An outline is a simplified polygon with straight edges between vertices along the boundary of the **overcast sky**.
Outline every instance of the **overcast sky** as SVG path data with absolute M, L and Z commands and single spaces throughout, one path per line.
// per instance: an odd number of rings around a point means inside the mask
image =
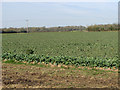
M 100 24 L 104 24 L 117 23 L 118 21 L 118 2 L 43 2 L 45 3 L 41 2 L 4 2 L 2 5 L 2 21 L 3 27 L 26 27 L 26 19 L 29 19 L 29 26 L 31 27 L 35 27 L 47 26 L 49 27 L 54 26 L 58 26 L 75 25 L 83 25 Z

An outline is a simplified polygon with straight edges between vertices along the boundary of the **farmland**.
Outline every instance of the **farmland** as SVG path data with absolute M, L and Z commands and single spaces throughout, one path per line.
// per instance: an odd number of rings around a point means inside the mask
M 118 47 L 118 37 L 117 32 L 51 32 L 45 33 L 41 32 L 43 33 L 39 33 L 19 34 L 3 34 L 3 44 L 2 42 L 3 48 L 3 59 L 16 60 L 21 61 L 25 61 L 29 62 L 29 63 L 34 61 L 37 63 L 45 62 L 46 64 L 50 63 L 55 64 L 61 64 L 81 66 L 109 67 L 118 67 L 117 62 L 118 64 L 118 53 L 117 55 Z
M 6 88 L 117 88 L 118 86 L 118 76 L 117 72 L 109 71 L 99 70 L 93 69 L 89 70 L 86 68 L 80 69 L 82 68 L 73 68 L 65 69 L 67 68 L 53 67 L 47 66 L 40 64 L 42 65 L 34 65 L 20 64 L 7 63 L 3 63 L 2 70 L 3 70 L 2 75 L 3 73 L 3 79 L 2 77 L 3 83 L 3 87 Z
M 118 83 L 117 79 L 118 75 L 116 71 L 111 71 L 112 69 L 117 69 L 118 67 L 118 33 L 116 32 L 42 32 L 38 33 L 31 33 L 25 34 L 21 33 L 17 34 L 2 34 L 2 44 L 3 74 L 3 87 L 8 88 L 6 87 L 13 88 L 20 88 L 18 87 L 29 88 L 33 87 L 35 88 L 39 87 L 40 88 L 53 88 L 53 87 L 57 88 L 66 87 L 64 88 L 76 87 L 80 88 L 82 87 L 86 88 L 87 87 L 94 87 L 92 88 L 101 87 L 117 87 L 117 83 Z M 104 68 L 106 69 L 106 70 L 102 70 L 96 69 L 93 67 Z M 106 72 L 107 69 L 107 68 L 111 68 L 111 70 Z

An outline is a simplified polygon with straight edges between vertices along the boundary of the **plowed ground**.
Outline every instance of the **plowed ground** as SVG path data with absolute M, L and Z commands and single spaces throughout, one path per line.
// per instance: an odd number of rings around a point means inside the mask
M 93 69 L 89 70 L 85 68 L 81 69 L 75 68 L 69 68 L 53 67 L 42 65 L 31 65 L 19 64 L 3 63 L 2 66 L 2 80 L 3 88 L 117 88 L 118 86 L 118 72 L 114 71 L 109 71 L 99 70 Z

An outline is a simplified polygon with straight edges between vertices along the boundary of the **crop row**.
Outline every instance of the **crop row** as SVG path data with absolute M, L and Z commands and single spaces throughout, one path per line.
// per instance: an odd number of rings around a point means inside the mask
M 3 54 L 2 55 L 2 59 L 5 60 L 5 59 L 8 60 L 15 60 L 21 62 L 25 61 L 29 63 L 33 62 L 37 63 L 41 63 L 44 62 L 45 64 L 49 64 L 49 63 L 57 65 L 60 64 L 70 65 L 81 66 L 85 66 L 100 67 L 111 67 L 109 68 L 116 67 L 117 69 L 118 65 L 118 57 L 111 58 L 95 57 L 82 57 L 84 56 L 79 57 L 65 56 L 53 56 L 55 57 L 51 56 L 47 56 L 41 55 L 31 54 L 27 55 L 29 54 L 21 54 L 9 53 L 5 53 Z

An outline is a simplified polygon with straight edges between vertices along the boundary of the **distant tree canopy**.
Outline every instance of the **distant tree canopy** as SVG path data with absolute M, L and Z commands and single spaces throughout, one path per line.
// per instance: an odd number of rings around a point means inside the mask
M 99 25 L 92 25 L 87 27 L 87 31 L 117 31 L 118 29 L 118 25 L 116 24 L 104 24 L 106 25 L 101 24 Z
M 71 31 L 79 31 L 86 30 L 86 27 L 84 26 L 71 26 L 59 27 L 61 26 L 57 27 L 52 27 L 46 28 L 45 26 L 43 27 L 30 27 L 28 28 L 29 32 L 58 32 Z M 9 27 L 11 28 L 4 28 L 2 29 L 2 33 L 26 33 L 27 31 L 27 29 L 25 28 L 15 28 Z
M 117 31 L 118 29 L 118 25 L 116 24 L 104 24 L 106 25 L 101 24 L 99 25 L 92 25 L 87 27 L 83 26 L 66 26 L 62 27 L 60 26 L 56 27 L 52 27 L 46 28 L 45 26 L 43 27 L 31 27 L 27 28 L 29 29 L 29 32 L 63 32 L 67 31 L 65 32 L 70 31 L 85 31 L 83 30 L 90 31 Z M 4 28 L 0 29 L 1 32 L 2 30 L 2 33 L 27 33 L 27 29 L 25 28 L 15 28 L 9 27 L 11 28 Z

